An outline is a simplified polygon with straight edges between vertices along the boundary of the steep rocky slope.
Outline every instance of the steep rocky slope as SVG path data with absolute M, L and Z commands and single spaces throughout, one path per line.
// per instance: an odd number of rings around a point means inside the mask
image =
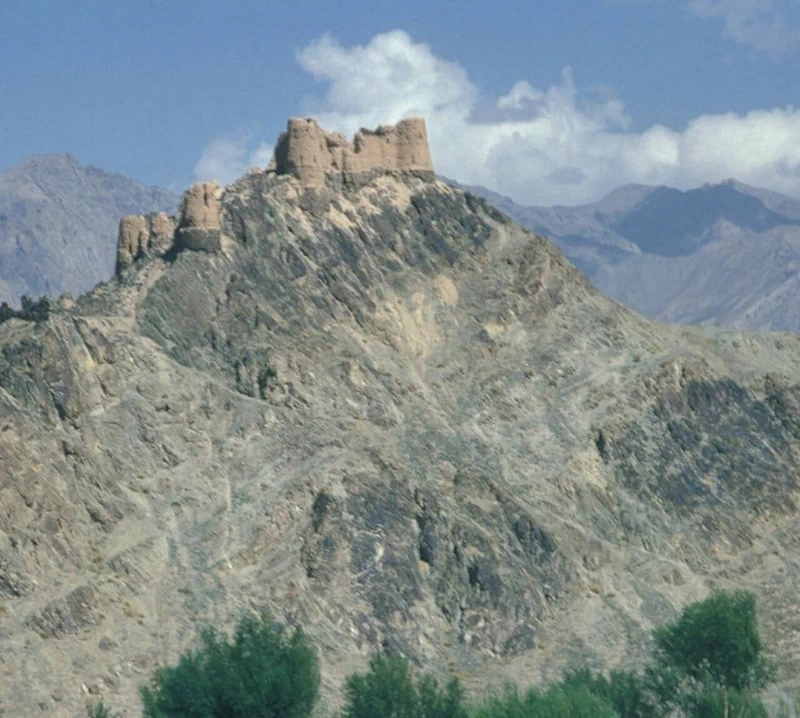
M 21 296 L 57 296 L 65 292 L 77 295 L 110 278 L 114 270 L 114 240 L 121 215 L 132 213 L 174 209 L 178 198 L 168 191 L 142 185 L 120 175 L 81 165 L 70 154 L 33 157 L 0 174 L 0 302 L 18 303 Z
M 651 318 L 686 324 L 720 324 L 741 329 L 771 329 L 800 331 L 800 318 L 796 301 L 800 262 L 800 200 L 731 181 L 683 192 L 671 188 L 634 185 L 622 187 L 596 203 L 580 207 L 525 207 L 483 188 L 471 188 L 525 226 L 553 239 L 603 292 Z
M 429 670 L 462 676 L 470 687 L 509 676 L 526 683 L 556 676 L 565 665 L 584 661 L 608 667 L 642 656 L 650 629 L 714 586 L 748 586 L 759 594 L 765 638 L 785 660 L 784 681 L 800 669 L 800 620 L 795 609 L 800 529 L 796 507 L 800 428 L 800 338 L 793 335 L 703 331 L 654 324 L 600 295 L 551 243 L 521 228 L 479 199 L 435 180 L 430 169 L 413 164 L 401 170 L 328 171 L 312 188 L 285 170 L 250 174 L 219 193 L 206 184 L 187 194 L 171 244 L 151 233 L 153 218 L 138 224 L 136 260 L 115 279 L 37 323 L 11 319 L 0 326 L 0 701 L 11 715 L 77 716 L 89 695 L 101 696 L 128 716 L 136 715 L 137 687 L 159 663 L 174 660 L 204 622 L 229 627 L 242 611 L 267 608 L 283 621 L 302 624 L 322 654 L 326 697 L 334 707 L 340 680 L 381 647 L 404 653 Z

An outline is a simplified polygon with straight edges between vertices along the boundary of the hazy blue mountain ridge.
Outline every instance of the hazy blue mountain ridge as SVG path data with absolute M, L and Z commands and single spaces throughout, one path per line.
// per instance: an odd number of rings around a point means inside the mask
M 595 203 L 574 207 L 546 207 L 524 206 L 479 186 L 467 188 L 482 196 L 524 226 L 551 238 L 600 290 L 649 317 L 677 323 L 718 323 L 742 329 L 772 329 L 800 331 L 798 292 L 800 285 L 800 200 L 731 180 L 682 192 L 674 188 L 631 185 L 621 187 Z
M 109 173 L 91 166 L 83 166 L 70 154 L 31 157 L 0 174 L 0 300 L 17 304 L 22 295 L 37 297 L 43 295 L 56 296 L 63 293 L 80 294 L 112 276 L 115 262 L 116 238 L 120 217 L 126 214 L 175 209 L 178 197 L 167 190 L 143 185 L 119 174 Z

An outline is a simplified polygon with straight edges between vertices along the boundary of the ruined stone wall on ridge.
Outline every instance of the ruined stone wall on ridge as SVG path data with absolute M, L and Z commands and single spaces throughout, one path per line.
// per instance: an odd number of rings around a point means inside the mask
M 288 121 L 287 130 L 281 134 L 275 149 L 274 168 L 277 174 L 286 174 L 294 176 L 307 186 L 320 186 L 324 184 L 326 176 L 331 173 L 355 175 L 373 171 L 409 170 L 434 175 L 428 144 L 425 122 L 423 118 L 408 118 L 395 125 L 380 126 L 375 130 L 362 129 L 356 134 L 352 143 L 341 133 L 328 133 L 312 119 L 293 118 Z
M 154 255 L 159 256 L 165 254 L 173 246 L 175 230 L 175 219 L 163 212 L 149 215 L 132 215 L 123 217 L 120 222 L 117 246 L 116 273 L 119 274 L 140 257 L 146 255 Z
M 116 274 L 120 274 L 138 259 L 145 256 L 154 257 L 164 256 L 171 250 L 201 250 L 211 252 L 220 251 L 221 245 L 220 208 L 219 204 L 220 188 L 216 182 L 203 182 L 190 187 L 183 195 L 178 217 L 172 217 L 164 213 L 125 216 L 120 220 L 117 249 Z

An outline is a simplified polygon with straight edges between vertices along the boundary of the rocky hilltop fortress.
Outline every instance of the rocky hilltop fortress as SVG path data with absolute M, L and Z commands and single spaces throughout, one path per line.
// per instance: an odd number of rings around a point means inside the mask
M 11 317 L 0 324 L 0 705 L 8 716 L 75 718 L 97 699 L 125 717 L 141 715 L 139 687 L 161 666 L 173 665 L 207 624 L 227 633 L 241 615 L 266 612 L 286 626 L 301 626 L 320 655 L 324 704 L 338 710 L 343 682 L 378 650 L 406 656 L 442 681 L 460 676 L 469 692 L 514 679 L 523 686 L 558 679 L 566 667 L 639 668 L 649 653 L 650 633 L 714 587 L 755 591 L 765 643 L 781 661 L 780 680 L 793 690 L 800 675 L 800 632 L 796 597 L 800 574 L 800 335 L 657 325 L 600 294 L 549 240 L 525 230 L 486 202 L 434 178 L 422 120 L 357 133 L 351 143 L 303 118 L 291 121 L 276 145 L 274 161 L 224 187 L 205 182 L 188 189 L 177 213 L 125 217 L 119 227 L 118 276 L 70 302 L 58 302 L 46 317 Z
M 273 159 L 265 172 L 294 178 L 305 189 L 320 189 L 329 184 L 335 186 L 357 186 L 379 173 L 406 172 L 431 181 L 435 179 L 429 148 L 424 118 L 407 118 L 394 125 L 382 125 L 375 130 L 361 129 L 351 142 L 341 133 L 328 133 L 312 118 L 291 118 L 277 142 Z M 141 256 L 164 256 L 171 251 L 196 250 L 215 252 L 221 249 L 221 233 L 219 211 L 221 188 L 216 182 L 203 182 L 194 185 L 184 193 L 177 221 L 165 213 L 126 216 L 121 219 L 117 248 L 117 275 Z

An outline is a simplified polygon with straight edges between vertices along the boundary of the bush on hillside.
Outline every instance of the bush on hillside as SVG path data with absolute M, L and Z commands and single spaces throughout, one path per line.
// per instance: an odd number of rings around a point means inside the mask
M 691 686 L 687 698 L 692 710 L 700 710 L 699 705 L 711 706 L 713 702 L 709 696 L 721 695 L 723 718 L 728 718 L 735 695 L 740 695 L 742 701 L 746 701 L 750 691 L 763 688 L 772 678 L 771 667 L 765 659 L 758 629 L 755 596 L 744 591 L 718 591 L 702 601 L 687 606 L 677 620 L 654 631 L 655 651 L 655 664 L 651 675 L 671 675 L 678 678 L 676 685 Z M 673 695 L 688 692 L 672 689 Z
M 473 718 L 619 718 L 610 701 L 590 692 L 585 685 L 565 683 L 553 686 L 543 691 L 532 689 L 522 695 L 514 685 L 507 686 L 505 690 L 484 700 L 478 704 L 473 712 Z
M 645 677 L 628 671 L 612 670 L 608 678 L 599 673 L 594 673 L 587 668 L 567 672 L 562 683 L 562 687 L 576 689 L 583 686 L 590 693 L 603 699 L 613 706 L 619 718 L 654 718 L 661 715 L 655 698 Z
M 377 654 L 370 663 L 369 671 L 364 674 L 353 674 L 347 680 L 345 686 L 345 703 L 342 714 L 345 718 L 468 718 L 468 713 L 463 704 L 463 692 L 458 682 L 454 679 L 444 689 L 440 689 L 436 680 L 429 675 L 415 681 L 408 662 L 404 659 Z
M 316 653 L 306 642 L 302 631 L 298 630 L 290 635 L 281 627 L 268 620 L 245 617 L 239 623 L 230 642 L 211 628 L 203 631 L 200 649 L 183 654 L 176 666 L 161 668 L 155 672 L 149 685 L 141 689 L 145 718 L 305 718 L 311 714 L 319 692 L 320 674 Z
M 49 317 L 52 305 L 51 300 L 47 297 L 42 297 L 37 300 L 33 300 L 26 296 L 21 296 L 21 308 L 17 311 L 6 302 L 0 303 L 0 324 L 1 324 L 13 318 L 36 322 L 46 321 Z

